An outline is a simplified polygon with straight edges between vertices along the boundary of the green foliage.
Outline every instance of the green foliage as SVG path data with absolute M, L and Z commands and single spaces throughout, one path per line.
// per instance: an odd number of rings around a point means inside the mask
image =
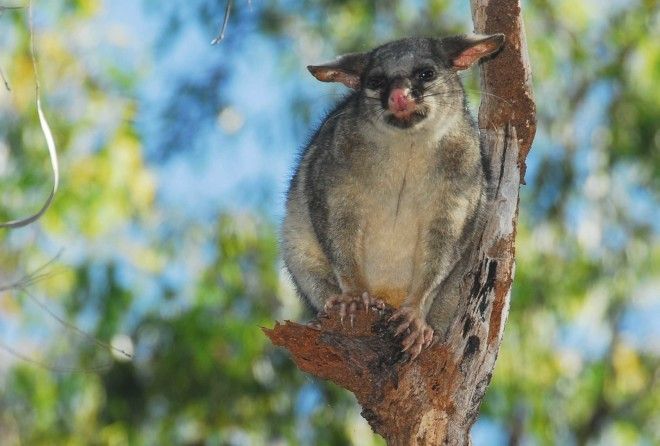
M 131 65 L 99 50 L 93 67 L 83 55 L 99 40 L 89 28 L 108 2 L 70 1 L 51 7 L 37 37 L 45 108 L 60 146 L 63 184 L 52 208 L 40 223 L 22 231 L 0 232 L 0 286 L 45 263 L 64 244 L 67 248 L 45 277 L 23 290 L 0 292 L 0 347 L 11 348 L 0 352 L 0 444 L 215 444 L 224 445 L 263 444 L 384 444 L 370 432 L 353 398 L 331 384 L 316 381 L 297 370 L 285 353 L 271 346 L 259 329 L 282 319 L 305 318 L 277 259 L 276 221 L 256 210 L 241 213 L 225 209 L 207 219 L 186 218 L 158 198 L 162 187 L 157 165 L 146 160 L 147 141 L 137 123 L 145 111 L 138 99 L 142 70 L 151 60 Z M 528 185 L 523 188 L 517 246 L 517 267 L 511 310 L 493 380 L 480 419 L 493 422 L 498 435 L 513 444 L 654 444 L 660 441 L 660 412 L 658 331 L 649 321 L 657 317 L 660 262 L 658 207 L 660 92 L 656 86 L 660 73 L 659 14 L 656 1 L 639 1 L 619 6 L 598 7 L 567 1 L 531 0 L 523 4 L 539 111 L 539 134 L 529 157 Z M 235 4 L 226 44 L 229 55 L 200 75 L 190 66 L 190 78 L 172 80 L 172 95 L 165 95 L 161 140 L 186 146 L 188 136 L 174 128 L 183 115 L 186 127 L 196 124 L 194 112 L 210 116 L 230 100 L 223 93 L 236 58 L 249 53 L 236 42 L 250 33 L 270 43 L 285 76 L 295 78 L 304 58 L 358 50 L 401 35 L 459 33 L 471 27 L 465 1 L 296 1 Z M 0 219 L 7 220 L 29 212 L 48 191 L 48 164 L 34 106 L 34 76 L 28 50 L 29 35 L 21 12 L 12 11 L 0 16 L 0 64 L 13 90 L 0 92 Z M 186 26 L 194 26 L 213 37 L 223 13 L 222 3 L 199 0 L 191 2 L 144 2 L 164 25 L 156 59 L 177 42 Z M 286 99 L 303 118 L 318 113 L 318 98 L 309 97 L 302 92 Z M 122 336 L 130 337 L 134 359 L 100 344 L 111 343 L 119 348 Z M 98 342 L 55 320 L 43 307 L 89 333 Z

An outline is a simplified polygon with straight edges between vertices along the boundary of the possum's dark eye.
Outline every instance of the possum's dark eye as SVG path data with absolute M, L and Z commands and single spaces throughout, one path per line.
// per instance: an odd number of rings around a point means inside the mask
M 375 76 L 371 76 L 367 79 L 365 84 L 368 89 L 376 90 L 380 88 L 384 85 L 385 81 L 384 77 L 382 76 L 377 75 Z
M 418 74 L 418 78 L 422 81 L 426 82 L 430 81 L 434 79 L 436 75 L 435 71 L 432 69 L 424 69 Z

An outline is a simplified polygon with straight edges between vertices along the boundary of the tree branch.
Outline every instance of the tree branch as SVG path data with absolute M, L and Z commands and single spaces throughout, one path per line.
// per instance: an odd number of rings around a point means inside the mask
M 392 335 L 386 322 L 393 309 L 389 308 L 382 313 L 370 312 L 363 318 L 358 318 L 355 327 L 342 326 L 336 313 L 331 313 L 329 318 L 321 321 L 321 330 L 289 322 L 264 330 L 274 344 L 285 347 L 301 370 L 332 381 L 354 393 L 363 409 L 362 413 L 374 430 L 385 438 L 389 445 L 464 445 L 470 443 L 469 431 L 476 419 L 481 402 L 491 378 L 509 308 L 510 292 L 514 271 L 514 246 L 518 209 L 518 191 L 524 171 L 524 161 L 533 140 L 536 119 L 519 0 L 472 0 L 475 30 L 480 33 L 505 32 L 507 40 L 506 48 L 495 58 L 482 64 L 482 88 L 484 92 L 479 115 L 484 141 L 491 154 L 491 166 L 496 186 L 493 208 L 485 227 L 479 248 L 473 255 L 473 270 L 463 278 L 459 308 L 446 340 L 423 352 L 414 362 L 406 362 L 406 354 L 400 352 L 400 344 Z
M 519 152 L 519 161 L 521 168 L 521 176 L 524 185 L 525 161 L 536 132 L 536 108 L 532 89 L 531 74 L 526 39 L 519 0 L 471 0 L 473 19 L 476 32 L 486 34 L 500 32 L 506 34 L 506 43 L 502 51 L 494 58 L 486 63 L 482 64 L 481 77 L 482 91 L 489 93 L 483 96 L 479 112 L 479 121 L 482 129 L 487 122 L 489 128 L 502 128 L 508 124 L 515 128 L 518 136 Z M 498 97 L 507 98 L 506 102 L 497 100 Z

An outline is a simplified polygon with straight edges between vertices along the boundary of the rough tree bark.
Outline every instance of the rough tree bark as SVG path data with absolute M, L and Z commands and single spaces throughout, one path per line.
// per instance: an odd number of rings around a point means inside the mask
M 524 176 L 525 160 L 535 133 L 535 109 L 531 86 L 531 77 L 519 0 L 472 0 L 473 19 L 477 33 L 505 33 L 506 47 L 494 58 L 481 64 L 482 99 L 479 114 L 479 124 L 492 157 L 492 169 L 498 186 L 493 211 L 486 225 L 480 248 L 474 255 L 472 271 L 464 278 L 460 308 L 446 340 L 424 352 L 412 363 L 405 362 L 398 341 L 393 338 L 386 321 L 392 310 L 388 308 L 384 315 L 372 312 L 356 320 L 355 327 L 342 326 L 336 313 L 324 321 L 320 330 L 289 322 L 264 330 L 273 343 L 288 349 L 299 368 L 318 377 L 331 380 L 354 393 L 363 409 L 362 413 L 374 430 L 385 438 L 389 445 L 470 445 L 470 430 L 478 415 L 480 405 L 491 378 L 509 309 L 510 291 L 514 273 L 514 246 L 518 209 L 519 187 Z

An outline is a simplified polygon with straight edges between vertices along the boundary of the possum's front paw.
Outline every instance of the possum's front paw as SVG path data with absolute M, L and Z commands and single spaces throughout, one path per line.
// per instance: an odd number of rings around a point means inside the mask
M 411 356 L 410 361 L 414 360 L 421 352 L 424 348 L 428 348 L 432 345 L 434 337 L 434 330 L 428 325 L 418 309 L 402 306 L 390 317 L 389 322 L 395 322 L 398 324 L 395 332 L 395 337 L 405 332 L 406 334 L 402 341 L 403 351 L 407 351 Z
M 369 293 L 365 292 L 358 296 L 347 294 L 335 295 L 329 298 L 325 303 L 324 308 L 317 317 L 322 317 L 331 309 L 338 306 L 339 308 L 340 322 L 341 320 L 342 325 L 347 314 L 350 320 L 351 328 L 354 324 L 354 320 L 359 308 L 362 307 L 366 313 L 371 307 L 382 311 L 385 307 L 385 304 L 382 300 L 372 296 Z

